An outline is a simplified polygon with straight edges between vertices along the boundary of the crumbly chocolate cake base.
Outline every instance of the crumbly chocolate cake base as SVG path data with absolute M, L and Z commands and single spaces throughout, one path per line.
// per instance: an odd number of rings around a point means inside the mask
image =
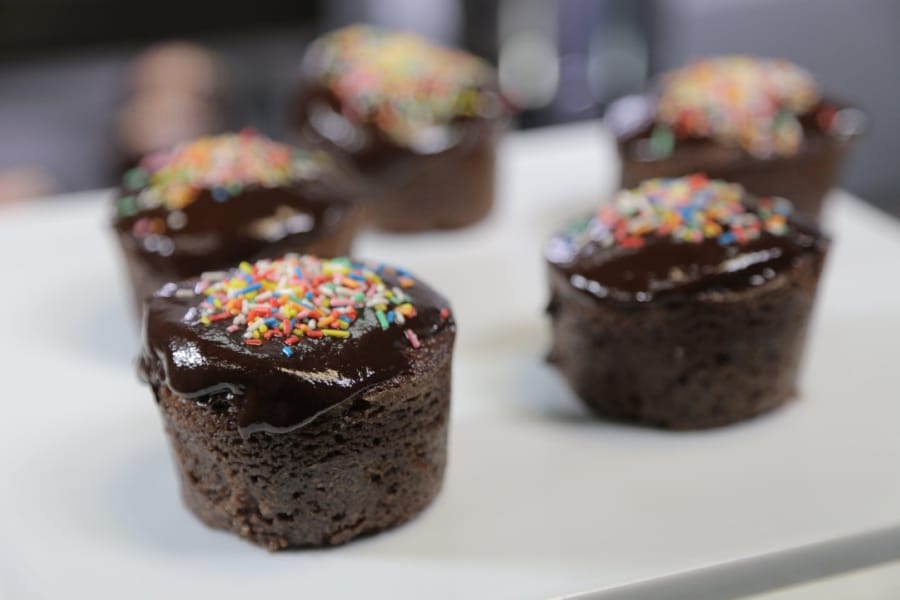
M 352 213 L 343 218 L 338 226 L 326 235 L 319 236 L 301 244 L 287 240 L 273 243 L 252 256 L 226 257 L 222 263 L 221 257 L 211 257 L 208 264 L 200 271 L 211 271 L 230 267 L 240 260 L 254 260 L 265 257 L 282 255 L 290 252 L 310 254 L 323 257 L 350 256 L 355 236 L 364 219 L 365 211 L 364 207 L 355 207 Z M 128 233 L 119 232 L 118 236 L 121 250 L 125 258 L 135 312 L 139 317 L 142 313 L 144 300 L 167 283 L 181 280 L 196 276 L 201 273 L 180 268 L 175 258 L 166 263 L 168 268 L 164 271 L 159 268 L 159 257 L 149 261 L 143 250 L 137 247 L 138 242 Z
M 713 178 L 741 184 L 751 193 L 758 196 L 780 196 L 790 199 L 799 213 L 818 218 L 821 212 L 825 196 L 838 176 L 849 142 L 829 136 L 819 135 L 816 139 L 810 140 L 803 152 L 796 156 L 763 160 L 753 158 L 737 150 L 713 146 L 712 151 L 699 151 L 694 147 L 687 147 L 682 150 L 677 149 L 670 158 L 658 161 L 639 161 L 631 157 L 620 147 L 622 159 L 622 187 L 627 188 L 635 187 L 645 180 L 660 177 L 671 177 L 687 175 L 696 172 L 702 172 Z
M 474 140 L 436 155 L 418 155 L 406 158 L 407 163 L 391 177 L 385 179 L 371 199 L 368 221 L 379 229 L 402 232 L 461 228 L 482 220 L 490 213 L 494 202 L 496 144 L 497 133 L 483 132 Z
M 808 324 L 824 255 L 810 255 L 788 272 L 759 288 L 702 299 L 654 301 L 647 303 L 617 303 L 596 300 L 573 288 L 561 274 L 551 271 L 553 344 L 550 356 L 577 395 L 598 415 L 617 420 L 635 422 L 671 429 L 699 429 L 720 426 L 747 419 L 776 408 L 793 397 Z
M 245 439 L 240 435 L 232 398 L 186 399 L 164 385 L 155 391 L 181 481 L 182 496 L 189 509 L 209 527 L 229 530 L 272 551 L 285 548 L 335 545 L 406 522 L 425 508 L 440 491 L 446 460 L 453 332 L 445 331 L 423 340 L 413 363 L 413 371 L 389 381 L 364 394 L 332 407 L 305 425 L 286 433 L 255 432 Z

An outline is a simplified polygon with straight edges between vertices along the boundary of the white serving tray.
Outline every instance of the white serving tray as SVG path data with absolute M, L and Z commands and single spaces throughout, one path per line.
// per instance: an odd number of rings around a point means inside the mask
M 132 365 L 137 341 L 119 255 L 106 226 L 108 193 L 82 194 L 0 212 L 0 254 L 5 288 L 0 297 L 3 332 L 0 357 L 3 391 L 3 434 L 0 438 L 0 598 L 57 598 L 265 597 L 316 598 L 540 598 L 597 589 L 595 597 L 652 597 L 669 584 L 695 590 L 733 578 L 727 596 L 778 578 L 778 567 L 808 576 L 854 566 L 860 555 L 879 561 L 900 550 L 900 393 L 897 378 L 900 337 L 900 226 L 845 193 L 834 192 L 826 218 L 836 239 L 820 293 L 798 402 L 752 422 L 716 431 L 678 434 L 590 420 L 543 358 L 548 343 L 541 244 L 558 224 L 591 208 L 612 185 L 615 162 L 603 133 L 593 124 L 509 136 L 501 150 L 499 207 L 485 223 L 459 232 L 402 236 L 365 234 L 357 254 L 404 265 L 452 299 L 460 330 L 455 362 L 449 466 L 444 491 L 426 512 L 405 527 L 334 549 L 271 554 L 227 534 L 206 529 L 182 507 L 154 402 L 135 377 Z M 829 548 L 828 565 L 820 565 L 823 546 Z M 774 551 L 785 560 L 765 560 Z

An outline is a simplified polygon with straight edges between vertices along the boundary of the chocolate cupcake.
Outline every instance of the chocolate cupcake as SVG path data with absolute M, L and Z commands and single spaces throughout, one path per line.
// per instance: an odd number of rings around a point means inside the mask
M 338 544 L 403 523 L 424 509 L 440 490 L 445 465 L 452 352 L 456 328 L 445 299 L 403 270 L 336 259 L 289 255 L 168 285 L 146 301 L 140 371 L 156 397 L 180 476 L 182 496 L 190 510 L 207 525 L 231 531 L 269 549 Z
M 347 256 L 360 221 L 352 187 L 347 185 L 330 159 L 321 152 L 311 152 L 277 143 L 253 132 L 206 137 L 145 158 L 140 166 L 125 173 L 122 190 L 116 200 L 116 215 L 113 222 L 126 260 L 137 305 L 165 283 L 228 267 L 238 261 L 293 252 L 311 252 L 326 256 Z
M 485 62 L 462 51 L 438 47 L 411 33 L 392 33 L 368 26 L 356 25 L 327 34 L 312 44 L 304 61 L 302 88 L 293 106 L 291 119 L 295 135 L 305 143 L 320 146 L 354 168 L 371 190 L 369 219 L 378 227 L 391 230 L 417 230 L 461 227 L 482 219 L 491 209 L 494 200 L 495 146 L 507 120 L 508 111 L 499 94 L 494 71 Z
M 553 339 L 551 358 L 578 396 L 598 415 L 674 429 L 708 428 L 746 419 L 777 407 L 793 397 L 816 287 L 829 243 L 814 226 L 793 215 L 787 199 L 750 197 L 740 186 L 696 175 L 684 178 L 648 180 L 635 189 L 620 192 L 593 216 L 577 222 L 550 240 L 545 253 L 549 266 Z
M 818 217 L 824 196 L 834 182 L 850 142 L 861 133 L 864 118 L 861 112 L 823 98 L 811 75 L 789 61 L 734 55 L 702 60 L 664 74 L 655 89 L 645 94 L 625 97 L 612 104 L 604 119 L 617 136 L 622 165 L 622 186 L 630 189 L 646 179 L 687 175 L 696 172 L 742 184 L 751 194 L 784 196 L 793 202 L 798 212 Z

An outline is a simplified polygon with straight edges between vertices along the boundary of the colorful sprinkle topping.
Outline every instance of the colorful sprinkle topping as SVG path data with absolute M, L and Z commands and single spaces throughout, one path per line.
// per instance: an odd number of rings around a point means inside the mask
M 808 112 L 819 102 L 819 91 L 811 74 L 787 60 L 763 59 L 740 55 L 731 55 L 697 61 L 683 68 L 671 71 L 663 76 L 656 114 L 657 128 L 651 135 L 651 145 L 655 144 L 654 152 L 671 151 L 672 136 L 712 138 L 724 144 L 739 146 L 754 156 L 767 157 L 774 155 L 789 156 L 797 153 L 803 138 L 803 129 L 796 115 Z
M 481 87 L 491 78 L 491 70 L 484 61 L 463 51 L 435 46 L 420 36 L 409 33 L 393 33 L 366 25 L 353 25 L 325 35 L 316 42 L 310 52 L 311 61 L 324 84 L 339 98 L 348 117 L 376 124 L 380 129 L 400 143 L 407 143 L 423 128 L 446 123 L 456 116 L 472 116 L 484 113 L 486 101 Z
M 704 175 L 693 175 L 681 178 L 655 179 L 646 181 L 636 188 L 619 192 L 610 203 L 603 205 L 592 218 L 575 223 L 561 239 L 568 246 L 563 251 L 582 247 L 591 241 L 605 247 L 641 248 L 652 238 L 669 238 L 678 242 L 699 243 L 713 238 L 722 246 L 744 244 L 759 237 L 763 231 L 780 236 L 788 232 L 787 218 L 792 212 L 792 203 L 782 198 L 759 198 L 755 210 L 742 202 L 744 191 L 740 185 L 709 179 Z
M 354 324 L 365 314 L 371 315 L 379 329 L 401 327 L 411 347 L 418 349 L 420 342 L 414 331 L 403 326 L 418 313 L 411 298 L 404 290 L 415 285 L 415 281 L 404 271 L 385 266 L 368 266 L 353 262 L 347 258 L 322 259 L 311 256 L 290 254 L 280 259 L 259 261 L 253 264 L 245 262 L 232 271 L 204 273 L 194 289 L 183 289 L 176 291 L 177 296 L 205 296 L 199 306 L 188 311 L 184 319 L 208 326 L 219 321 L 228 321 L 227 332 L 242 335 L 245 345 L 256 346 L 272 343 L 280 343 L 284 356 L 293 356 L 292 347 L 309 338 L 350 338 L 361 333 L 354 331 Z M 398 286 L 389 286 L 383 279 L 384 274 L 396 276 L 399 282 Z
M 141 211 L 156 208 L 171 211 L 167 223 L 159 222 L 162 228 L 178 229 L 185 224 L 183 209 L 194 201 L 202 190 L 209 189 L 214 200 L 223 202 L 237 195 L 247 186 L 275 187 L 314 177 L 321 172 L 327 158 L 318 153 L 313 153 L 283 145 L 250 130 L 202 138 L 175 147 L 171 151 L 147 156 L 140 165 L 124 174 L 123 185 L 126 193 L 118 202 L 120 216 L 129 217 Z

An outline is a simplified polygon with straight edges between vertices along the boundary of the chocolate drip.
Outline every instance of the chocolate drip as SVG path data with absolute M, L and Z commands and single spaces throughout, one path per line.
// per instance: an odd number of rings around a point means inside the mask
M 429 337 L 447 328 L 456 330 L 452 317 L 441 317 L 441 309 L 447 306 L 446 300 L 420 282 L 406 290 L 418 312 L 403 325 L 382 329 L 371 310 L 365 309 L 351 328 L 352 337 L 344 339 L 326 338 L 305 338 L 292 348 L 293 356 L 284 356 L 281 341 L 272 340 L 260 346 L 246 346 L 240 332 L 227 333 L 228 320 L 205 325 L 196 322 L 194 307 L 198 302 L 198 297 L 180 298 L 174 287 L 149 299 L 145 309 L 143 350 L 139 365 L 140 375 L 156 389 L 162 382 L 180 395 L 211 404 L 225 402 L 236 411 L 241 434 L 245 437 L 259 431 L 278 433 L 296 429 L 323 412 L 409 370 L 411 353 L 415 352 L 403 332 L 410 328 L 426 346 Z M 196 281 L 190 280 L 179 285 L 178 289 L 191 289 Z M 396 286 L 397 282 L 386 276 L 386 283 Z
M 763 231 L 758 238 L 743 244 L 720 245 L 716 239 L 708 238 L 699 243 L 677 241 L 669 237 L 646 236 L 646 243 L 642 248 L 602 247 L 597 242 L 590 242 L 567 253 L 559 251 L 565 244 L 554 245 L 555 251 L 546 257 L 550 265 L 566 277 L 573 287 L 597 298 L 624 301 L 646 302 L 663 298 L 676 298 L 714 292 L 738 292 L 762 286 L 789 271 L 804 258 L 825 250 L 828 241 L 812 226 L 793 217 L 787 234 L 777 235 Z

